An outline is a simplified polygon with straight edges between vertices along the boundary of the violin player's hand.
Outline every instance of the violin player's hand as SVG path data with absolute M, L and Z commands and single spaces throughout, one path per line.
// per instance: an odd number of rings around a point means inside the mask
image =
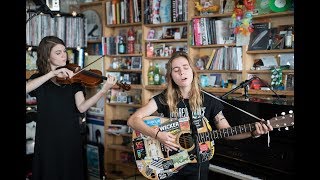
M 52 71 L 54 76 L 61 78 L 72 78 L 74 76 L 74 72 L 66 68 L 61 68 L 57 69 L 53 71 Z
M 107 79 L 103 86 L 101 90 L 105 93 L 114 85 L 115 85 L 117 81 L 116 77 L 109 75 L 108 74 Z

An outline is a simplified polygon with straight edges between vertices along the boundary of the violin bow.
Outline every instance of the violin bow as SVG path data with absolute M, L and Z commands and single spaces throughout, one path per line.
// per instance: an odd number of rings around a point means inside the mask
M 86 69 L 87 67 L 96 62 L 100 59 L 104 57 L 106 55 L 103 55 L 101 56 L 95 60 L 85 66 L 80 70 L 73 75 L 75 75 Z

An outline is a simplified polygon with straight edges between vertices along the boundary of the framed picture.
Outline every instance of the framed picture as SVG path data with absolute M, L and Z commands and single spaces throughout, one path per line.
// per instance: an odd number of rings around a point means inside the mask
M 168 27 L 163 27 L 163 39 L 181 39 L 181 28 L 180 27 L 176 27 L 166 26 Z M 179 33 L 180 34 L 179 38 L 177 38 L 177 33 Z
M 287 74 L 285 77 L 285 89 L 289 91 L 294 90 L 294 74 Z
M 131 62 L 131 69 L 135 69 L 140 70 L 142 67 L 142 61 L 141 57 L 132 57 Z

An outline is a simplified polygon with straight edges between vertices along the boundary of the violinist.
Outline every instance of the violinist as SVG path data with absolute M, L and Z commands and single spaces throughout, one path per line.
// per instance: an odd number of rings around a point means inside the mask
M 80 131 L 79 114 L 87 111 L 89 107 L 93 106 L 116 82 L 116 78 L 112 76 L 108 76 L 100 91 L 86 100 L 84 86 L 78 82 L 67 84 L 60 84 L 55 80 L 58 78 L 71 79 L 76 73 L 67 68 L 57 68 L 62 66 L 66 66 L 68 60 L 65 43 L 60 38 L 53 36 L 47 36 L 42 39 L 37 50 L 37 60 L 36 62 L 38 70 L 37 74 L 32 75 L 26 84 L 26 92 L 37 98 L 37 107 L 38 117 L 36 129 L 34 154 L 32 172 L 32 180 L 85 180 L 85 175 L 83 149 Z
M 166 78 L 168 84 L 167 89 L 150 99 L 150 101 L 144 106 L 136 111 L 128 120 L 128 125 L 135 130 L 140 132 L 145 135 L 155 138 L 161 143 L 170 151 L 178 151 L 179 145 L 175 143 L 177 137 L 169 132 L 150 127 L 144 123 L 143 118 L 149 116 L 155 112 L 162 114 L 166 117 L 172 119 L 187 119 L 190 123 L 191 129 L 195 128 L 195 131 L 192 131 L 193 134 L 197 133 L 196 126 L 191 124 L 190 117 L 195 117 L 197 120 L 202 119 L 210 121 L 215 127 L 212 129 L 218 129 L 229 128 L 230 126 L 227 120 L 222 113 L 223 107 L 221 102 L 205 93 L 200 88 L 197 74 L 195 70 L 194 64 L 186 53 L 182 51 L 176 51 L 171 57 L 168 62 L 166 67 L 167 71 Z M 199 179 L 204 180 L 208 180 L 209 160 L 201 163 L 190 163 L 185 166 L 167 179 L 178 180 L 194 180 Z M 233 140 L 237 140 L 252 137 L 257 137 L 273 129 L 270 124 L 265 125 L 264 123 L 256 122 L 254 131 L 227 137 L 225 139 Z M 201 148 L 206 148 L 202 146 Z

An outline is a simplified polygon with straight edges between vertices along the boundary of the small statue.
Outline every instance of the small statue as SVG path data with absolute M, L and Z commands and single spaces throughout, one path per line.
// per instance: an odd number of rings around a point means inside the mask
M 214 13 L 218 12 L 220 7 L 218 6 L 220 5 L 211 5 L 210 3 L 205 5 L 205 6 L 200 5 L 200 3 L 199 2 L 195 2 L 194 0 L 195 6 L 195 8 L 202 14 Z

